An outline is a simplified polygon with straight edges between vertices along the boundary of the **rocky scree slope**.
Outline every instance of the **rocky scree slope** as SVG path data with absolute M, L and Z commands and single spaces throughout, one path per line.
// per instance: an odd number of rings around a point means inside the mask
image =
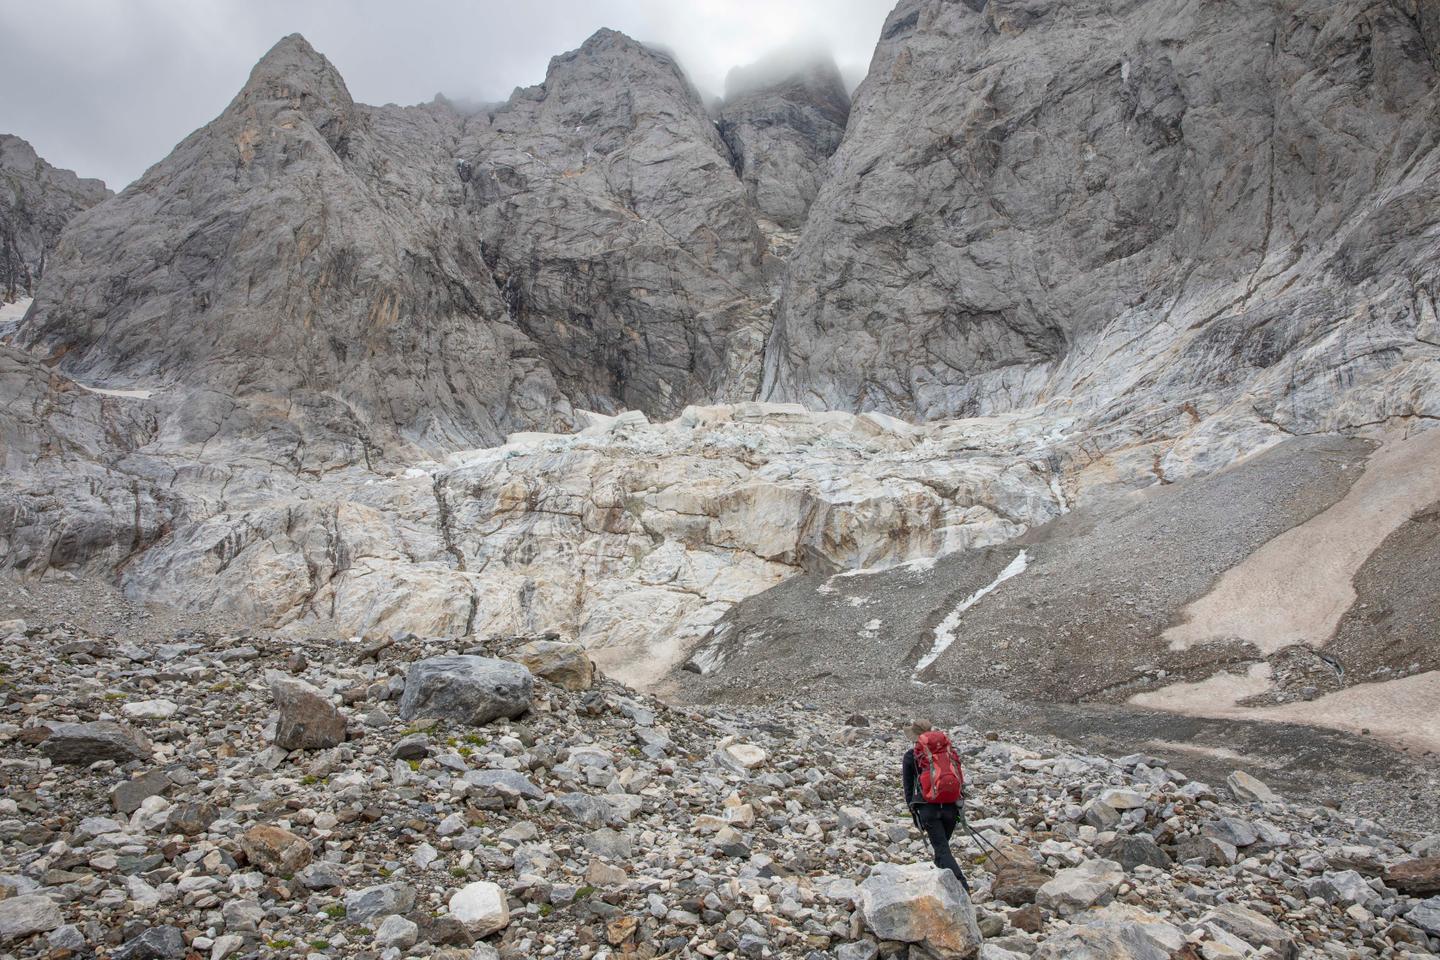
M 955 845 L 972 878 L 973 901 L 933 867 L 898 798 L 899 717 L 838 717 L 797 701 L 749 711 L 668 706 L 593 674 L 580 648 L 555 641 L 495 638 L 454 659 L 434 640 L 341 644 L 186 632 L 144 644 L 84 633 L 63 624 L 0 623 L 9 657 L 0 691 L 0 851 L 0 949 L 13 956 L 192 957 L 318 956 L 483 958 L 570 957 L 947 958 L 1409 956 L 1440 948 L 1440 838 L 1397 835 L 1373 821 L 1287 800 L 1240 770 L 1213 788 L 1144 753 L 1109 760 L 1031 737 L 1009 742 L 962 728 L 972 825 L 998 854 L 960 834 Z M 471 696 L 467 670 L 489 690 L 496 676 L 514 677 L 501 698 Z
M 33 297 L 59 241 L 62 229 L 77 214 L 113 196 L 102 181 L 78 176 L 69 170 L 57 169 L 39 157 L 29 143 L 14 135 L 0 134 L 0 304 Z
M 75 218 L 12 350 L 0 354 L 0 424 L 7 470 L 0 478 L 0 557 L 31 577 L 56 568 L 118 580 L 133 597 L 210 608 L 293 634 L 565 630 L 637 683 L 681 659 L 735 601 L 795 573 L 911 562 L 1016 536 L 1089 499 L 1201 477 L 1295 434 L 1335 432 L 1392 443 L 1435 420 L 1436 73 L 1430 4 L 1277 0 L 1259 5 L 905 1 L 888 21 L 835 153 L 823 162 L 841 105 L 826 72 L 739 88 L 714 123 L 672 59 L 608 30 L 551 63 L 545 82 L 486 109 L 355 105 L 333 67 L 298 36 L 280 41 L 229 107 L 122 194 Z M 1193 600 L 1222 569 L 1210 557 L 1152 612 Z M 803 198 L 824 168 L 797 237 L 767 197 Z M 837 412 L 744 402 L 757 392 Z M 1119 658 L 1129 668 L 1169 669 L 1138 655 Z M 739 398 L 716 414 L 700 401 Z

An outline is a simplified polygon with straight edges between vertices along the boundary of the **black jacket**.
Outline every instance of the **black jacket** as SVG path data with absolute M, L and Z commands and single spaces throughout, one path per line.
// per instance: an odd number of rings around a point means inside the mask
M 913 748 L 906 750 L 902 763 L 902 780 L 906 803 L 908 807 L 926 803 L 920 791 L 919 774 Z M 936 804 L 933 806 L 955 806 L 955 804 Z

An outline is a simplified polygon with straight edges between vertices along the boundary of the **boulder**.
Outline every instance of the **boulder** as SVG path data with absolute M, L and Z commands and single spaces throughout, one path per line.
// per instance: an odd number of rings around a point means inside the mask
M 1078 918 L 1074 925 L 1049 937 L 1032 956 L 1033 960 L 1170 960 L 1194 955 L 1183 952 L 1186 937 L 1178 928 L 1155 915 L 1129 905 L 1114 904 Z
M 109 721 L 94 721 L 83 723 L 52 724 L 50 736 L 42 742 L 39 750 L 54 763 L 85 766 L 103 760 L 110 760 L 120 764 L 151 757 L 152 747 L 148 740 L 124 725 Z
M 140 777 L 119 783 L 111 790 L 110 797 L 112 806 L 117 812 L 128 815 L 138 809 L 143 801 L 149 797 L 163 795 L 172 784 L 168 776 L 163 770 L 153 770 Z
M 1409 896 L 1422 897 L 1440 894 L 1440 855 L 1409 860 L 1391 866 L 1384 871 L 1384 879 L 1387 885 Z
M 1232 794 L 1236 799 L 1242 802 L 1255 802 L 1268 803 L 1277 802 L 1281 799 L 1264 783 L 1246 772 L 1236 770 L 1227 777 L 1226 783 Z
M 1118 810 L 1101 800 L 1097 799 L 1088 804 L 1085 809 L 1083 817 L 1085 823 L 1101 831 L 1114 829 L 1119 823 L 1121 818 Z
M 1100 859 L 1087 861 L 1078 866 L 1060 871 L 1038 890 L 1036 903 L 1066 916 L 1091 907 L 1109 902 L 1115 889 L 1125 877 L 1119 864 L 1111 860 Z
M 1172 863 L 1171 859 L 1148 834 L 1124 834 L 1096 847 L 1097 851 L 1101 856 L 1119 863 L 1126 872 L 1133 871 L 1137 866 L 1146 865 L 1162 869 L 1168 869 Z
M 121 709 L 122 714 L 129 719 L 148 720 L 160 720 L 169 719 L 178 711 L 179 707 L 175 702 L 167 699 L 155 699 L 126 703 Z
M 1019 907 L 1034 902 L 1040 888 L 1051 879 L 1050 875 L 1029 860 L 1016 857 L 1006 857 L 996 861 L 997 867 L 992 886 L 992 897 L 1013 906 Z
M 1280 960 L 1295 960 L 1299 955 L 1299 949 L 1294 939 L 1281 927 L 1260 913 L 1235 904 L 1225 904 L 1218 906 L 1202 918 L 1201 924 L 1212 924 L 1243 940 L 1256 949 L 1269 947 Z
M 498 769 L 494 770 L 474 770 L 466 772 L 463 778 L 472 788 L 472 792 L 496 795 L 507 798 L 523 797 L 537 800 L 545 798 L 545 793 L 523 774 L 512 770 Z
M 415 662 L 407 671 L 405 688 L 399 707 L 400 718 L 407 721 L 423 715 L 471 725 L 483 725 L 501 717 L 517 718 L 530 708 L 534 679 L 524 666 L 504 660 L 474 656 L 441 656 Z
M 1257 841 L 1258 835 L 1253 824 L 1241 819 L 1232 817 L 1222 817 L 1203 825 L 1201 832 L 1203 836 L 1229 844 L 1237 848 L 1245 847 L 1253 844 Z
M 742 742 L 734 742 L 720 748 L 715 755 L 716 763 L 738 774 L 746 774 L 764 764 L 768 759 L 768 754 L 762 747 Z
M 169 925 L 150 928 L 126 941 L 123 945 L 110 953 L 111 960 L 179 960 L 187 955 L 187 948 L 182 929 Z
M 383 948 L 395 948 L 401 950 L 407 950 L 417 942 L 419 929 L 417 924 L 399 915 L 392 914 L 383 920 L 375 932 L 375 943 Z
M 414 888 L 404 883 L 396 882 L 376 885 L 347 893 L 344 900 L 347 920 L 353 923 L 365 923 L 378 917 L 407 913 L 414 907 L 416 896 Z
M 882 940 L 892 940 L 919 945 L 928 956 L 943 960 L 961 960 L 977 956 L 982 939 L 970 899 L 952 873 L 926 864 L 903 865 L 883 863 L 874 866 L 860 888 L 860 911 L 865 928 Z
M 1361 874 L 1353 870 L 1328 871 L 1306 883 L 1307 892 L 1312 896 L 1320 897 L 1330 904 L 1342 905 L 1355 904 L 1364 906 L 1377 899 L 1379 895 L 1369 884 Z
M 1204 836 L 1188 836 L 1181 840 L 1175 847 L 1175 859 L 1181 862 L 1198 860 L 1209 866 L 1223 866 L 1234 863 L 1238 858 L 1238 850 L 1234 845 L 1223 841 Z
M 192 802 L 176 803 L 167 814 L 165 828 L 167 832 L 193 836 L 206 831 L 219 815 L 218 807 L 208 802 Z
M 470 933 L 477 938 L 482 938 L 507 926 L 509 922 L 509 909 L 505 894 L 498 885 L 487 881 L 476 881 L 468 884 L 453 894 L 448 903 L 450 915 L 463 924 Z
M 347 718 L 322 692 L 310 684 L 276 671 L 269 671 L 266 676 L 271 696 L 279 712 L 274 743 L 287 750 L 306 750 L 327 749 L 345 741 Z
M 311 848 L 305 840 L 292 832 L 271 824 L 262 824 L 252 828 L 241 836 L 240 844 L 251 864 L 261 871 L 274 875 L 288 875 L 294 873 L 308 864 L 312 857 Z
M 62 925 L 63 919 L 60 909 L 49 897 L 41 894 L 30 894 L 0 899 L 0 943 L 26 938 L 34 934 L 54 930 Z
M 1108 789 L 1101 794 L 1099 801 L 1117 811 L 1124 811 L 1134 809 L 1143 808 L 1147 801 L 1146 795 L 1134 790 L 1124 789 Z
M 1405 914 L 1405 918 L 1410 922 L 1432 936 L 1440 937 L 1440 896 L 1429 898 L 1418 903 Z
M 589 689 L 594 679 L 595 668 L 584 647 L 579 643 L 545 640 L 537 640 L 525 644 L 515 651 L 514 659 L 525 667 L 534 675 L 572 691 Z

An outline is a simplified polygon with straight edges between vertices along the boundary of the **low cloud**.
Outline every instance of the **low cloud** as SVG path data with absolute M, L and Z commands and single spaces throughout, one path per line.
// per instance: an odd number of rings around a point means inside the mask
M 356 100 L 369 103 L 417 103 L 442 93 L 458 100 L 492 101 L 505 99 L 513 88 L 541 81 L 550 56 L 578 47 L 594 30 L 607 26 L 671 50 L 706 97 L 722 95 L 728 73 L 779 50 L 829 50 L 851 87 L 863 76 L 891 0 L 564 0 L 502 5 L 430 0 L 401 5 L 379 0 L 248 0 L 244 3 L 215 0 L 32 0 L 1 5 L 0 130 L 26 138 L 48 161 L 121 189 L 169 152 L 176 143 L 219 113 L 244 83 L 252 65 L 280 36 L 298 31 L 338 66 Z

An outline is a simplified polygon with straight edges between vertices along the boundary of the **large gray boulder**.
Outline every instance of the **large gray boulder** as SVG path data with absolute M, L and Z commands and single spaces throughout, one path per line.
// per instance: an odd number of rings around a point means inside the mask
M 16 136 L 0 133 L 0 304 L 33 295 L 54 254 L 63 228 L 77 214 L 102 202 L 112 195 L 101 180 L 78 177 L 73 171 L 56 168 L 38 156 L 30 143 Z
M 400 718 L 407 721 L 420 716 L 433 717 L 464 724 L 483 725 L 501 717 L 514 718 L 523 714 L 530 708 L 534 678 L 524 666 L 509 661 L 475 656 L 440 656 L 416 662 L 407 671 L 405 689 L 399 705 Z
M 937 960 L 964 960 L 978 955 L 982 939 L 970 899 L 952 873 L 926 864 L 903 865 L 883 863 L 874 866 L 860 886 L 860 910 L 864 926 L 879 939 L 916 944 Z
M 121 764 L 136 760 L 148 759 L 153 749 L 146 738 L 124 725 L 110 721 L 91 721 L 93 722 L 56 724 L 52 726 L 50 736 L 42 742 L 40 749 L 54 764 L 87 765 L 102 760 L 110 760 Z

